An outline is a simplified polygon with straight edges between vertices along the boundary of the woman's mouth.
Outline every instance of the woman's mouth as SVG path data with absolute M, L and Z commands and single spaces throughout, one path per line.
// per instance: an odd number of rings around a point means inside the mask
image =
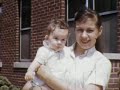
M 84 44 L 90 43 L 89 42 L 89 41 L 80 41 Z

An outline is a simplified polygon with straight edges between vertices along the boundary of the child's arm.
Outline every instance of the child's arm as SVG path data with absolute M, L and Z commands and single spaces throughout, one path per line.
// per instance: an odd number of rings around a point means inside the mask
M 35 72 L 40 66 L 40 64 L 36 61 L 34 60 L 29 67 L 26 74 L 25 75 L 25 79 L 26 81 L 33 80 L 35 73 Z
M 37 69 L 41 66 L 39 65 L 44 64 L 45 60 L 47 59 L 47 55 L 49 55 L 48 49 L 47 49 L 44 47 L 40 47 L 38 50 L 34 60 L 33 61 L 29 67 L 25 76 L 25 80 L 30 81 L 28 80 L 33 80 L 35 73 L 36 70 L 37 72 Z

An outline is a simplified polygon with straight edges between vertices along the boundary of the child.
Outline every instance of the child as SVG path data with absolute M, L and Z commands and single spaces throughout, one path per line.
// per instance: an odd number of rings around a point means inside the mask
M 36 72 L 38 68 L 42 65 L 44 65 L 48 67 L 48 71 L 49 71 L 58 78 L 61 79 L 59 78 L 63 76 L 61 76 L 64 71 L 65 67 L 61 67 L 61 65 L 60 65 L 63 61 L 65 56 L 64 51 L 65 48 L 66 50 L 66 47 L 64 47 L 66 43 L 68 35 L 68 28 L 67 24 L 63 21 L 59 19 L 57 20 L 58 19 L 53 19 L 48 26 L 48 32 L 47 37 L 48 39 L 43 41 L 43 46 L 38 49 L 36 56 L 34 60 L 29 67 L 26 74 L 25 75 L 25 80 L 28 81 L 23 88 L 23 90 L 28 90 L 34 86 L 34 89 L 32 90 L 38 90 L 38 88 L 40 88 L 46 84 L 42 81 L 43 80 L 38 79 L 36 75 L 35 74 L 35 70 Z M 46 90 L 48 90 L 47 88 Z

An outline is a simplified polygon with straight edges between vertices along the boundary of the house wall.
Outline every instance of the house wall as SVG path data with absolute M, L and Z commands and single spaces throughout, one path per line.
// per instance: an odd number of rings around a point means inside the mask
M 21 87 L 25 83 L 24 76 L 25 73 L 27 69 L 21 68 L 14 68 L 14 62 L 19 61 L 20 61 L 19 55 L 20 57 L 19 48 L 20 44 L 19 34 L 20 36 L 19 27 L 20 27 L 19 23 L 20 23 L 19 19 L 18 0 L 4 0 L 3 3 L 3 12 L 1 18 L 2 18 L 1 23 L 1 40 L 1 46 L 0 50 L 1 50 L 0 58 L 2 63 L 2 67 L 0 69 L 0 75 L 4 75 L 4 76 L 8 77 L 8 78 L 13 84 Z M 48 23 L 51 19 L 52 18 L 56 17 L 65 19 L 65 1 L 63 0 L 47 0 L 49 1 L 43 0 L 31 0 L 32 4 L 31 14 L 31 41 L 30 48 L 32 61 L 35 56 L 37 50 L 42 44 L 42 40 L 44 39 L 45 31 L 46 33 L 46 28 Z

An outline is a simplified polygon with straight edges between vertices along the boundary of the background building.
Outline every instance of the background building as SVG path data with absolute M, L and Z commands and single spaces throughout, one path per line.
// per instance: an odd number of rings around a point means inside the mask
M 12 83 L 20 87 L 22 87 L 25 82 L 24 77 L 24 75 L 30 63 L 34 58 L 38 48 L 42 45 L 42 41 L 46 32 L 46 27 L 51 18 L 58 17 L 65 19 L 70 25 L 71 34 L 67 44 L 70 45 L 74 42 L 74 36 L 73 29 L 74 31 L 73 22 L 74 18 L 73 17 L 75 12 L 83 5 L 84 5 L 97 11 L 102 15 L 103 22 L 103 26 L 104 28 L 103 33 L 98 43 L 97 47 L 102 50 L 106 57 L 110 59 L 112 63 L 112 72 L 110 82 L 109 80 L 108 90 L 118 90 L 119 87 L 118 82 L 119 82 L 118 78 L 117 73 L 120 68 L 120 53 L 119 55 L 120 49 L 120 1 L 114 0 L 1 0 L 0 3 L 0 75 L 6 76 Z

